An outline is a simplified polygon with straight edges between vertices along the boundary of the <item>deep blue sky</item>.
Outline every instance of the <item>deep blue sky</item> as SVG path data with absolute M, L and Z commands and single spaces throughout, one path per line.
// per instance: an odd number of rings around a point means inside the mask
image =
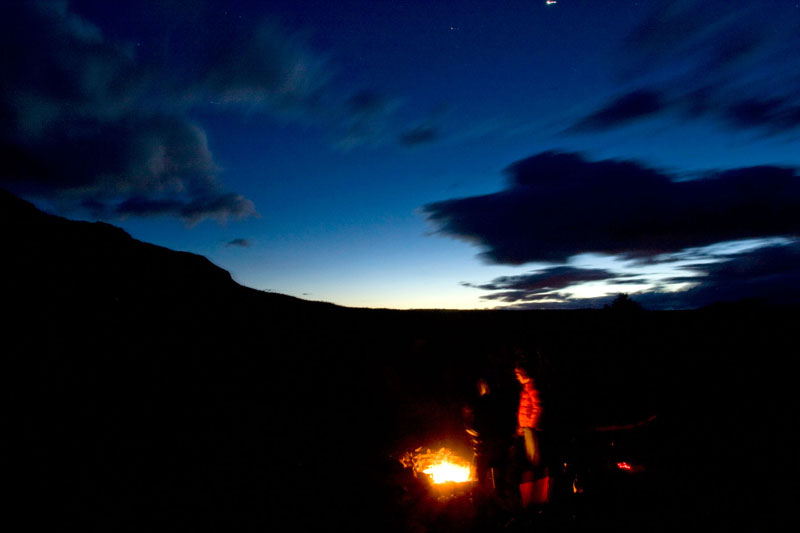
M 5 53 L 0 91 L 3 153 L 0 184 L 46 209 L 69 217 L 114 222 L 138 239 L 207 256 L 246 286 L 351 306 L 407 308 L 596 307 L 623 291 L 652 309 L 696 307 L 717 301 L 759 297 L 775 303 L 800 303 L 800 187 L 798 183 L 800 114 L 800 2 L 688 1 L 459 1 L 293 1 L 257 2 L 13 2 L 6 7 L 0 34 Z

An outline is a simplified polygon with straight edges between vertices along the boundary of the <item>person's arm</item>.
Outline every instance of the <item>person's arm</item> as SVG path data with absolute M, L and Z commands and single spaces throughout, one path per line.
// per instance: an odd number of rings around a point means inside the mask
M 538 390 L 531 385 L 531 386 L 525 388 L 524 392 L 527 397 L 526 406 L 525 404 L 526 412 L 524 413 L 525 421 L 526 419 L 531 427 L 537 427 L 538 421 L 541 415 L 542 408 Z

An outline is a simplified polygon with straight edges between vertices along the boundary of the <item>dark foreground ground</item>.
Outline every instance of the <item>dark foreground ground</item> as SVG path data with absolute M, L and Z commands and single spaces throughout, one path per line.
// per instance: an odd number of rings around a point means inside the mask
M 3 237 L 7 251 L 1 283 L 6 311 L 1 343 L 4 402 L 3 481 L 13 494 L 5 499 L 7 520 L 21 519 L 19 531 L 265 531 L 411 531 L 646 530 L 785 531 L 793 524 L 797 469 L 795 368 L 798 312 L 743 305 L 687 312 L 584 311 L 566 312 L 403 312 L 345 309 L 244 289 L 202 258 L 138 243 L 110 225 L 75 223 L 46 216 L 13 199 L 3 198 Z M 520 516 L 475 506 L 476 495 L 467 493 L 442 500 L 398 463 L 407 449 L 445 445 L 469 452 L 460 409 L 473 400 L 475 379 L 485 377 L 512 411 L 517 391 L 512 372 L 516 348 L 535 355 L 555 454 L 583 458 L 594 470 L 594 485 L 578 498 L 569 498 L 562 478 L 557 498 L 543 516 Z M 636 474 L 607 476 L 598 464 L 616 453 L 640 462 L 647 470 Z M 634 423 L 653 416 L 655 421 L 637 429 L 602 433 L 590 429 Z

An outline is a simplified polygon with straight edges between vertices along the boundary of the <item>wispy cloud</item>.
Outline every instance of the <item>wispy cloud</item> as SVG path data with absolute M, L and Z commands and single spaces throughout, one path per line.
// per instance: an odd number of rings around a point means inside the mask
M 578 132 L 603 130 L 619 126 L 654 115 L 664 110 L 665 105 L 660 94 L 656 91 L 639 89 L 623 95 L 615 99 L 599 110 L 586 117 L 570 128 L 570 131 Z
M 234 238 L 226 243 L 225 247 L 241 247 L 246 248 L 251 246 L 252 244 L 248 239 L 242 238 Z
M 686 250 L 645 260 L 621 260 L 610 261 L 608 269 L 585 268 L 574 264 L 545 267 L 527 274 L 500 277 L 483 284 L 465 283 L 461 285 L 486 291 L 481 299 L 504 303 L 503 307 L 518 309 L 595 308 L 607 305 L 620 293 L 629 293 L 647 309 L 682 309 L 697 308 L 720 302 L 758 301 L 771 305 L 800 305 L 800 240 L 777 238 L 739 241 Z
M 660 1 L 653 11 L 624 41 L 619 51 L 617 69 L 625 89 L 568 129 L 571 133 L 615 128 L 659 114 L 669 114 L 680 118 L 707 119 L 733 129 L 756 129 L 768 134 L 779 134 L 800 127 L 800 96 L 792 89 L 800 79 L 800 59 L 795 52 L 800 42 L 796 28 L 800 21 L 800 8 L 784 3 L 724 2 L 717 0 Z
M 425 124 L 427 125 L 419 125 L 405 131 L 401 134 L 399 139 L 401 144 L 405 146 L 412 147 L 430 143 L 437 140 L 440 136 L 439 130 L 434 126 Z
M 482 284 L 462 283 L 464 286 L 476 288 L 492 292 L 482 297 L 485 299 L 513 302 L 536 299 L 583 282 L 605 280 L 615 277 L 613 273 L 600 269 L 588 269 L 565 266 L 553 266 L 541 270 L 520 275 L 498 277 L 491 282 Z
M 394 115 L 401 104 L 398 100 L 380 92 L 368 90 L 360 90 L 348 96 L 339 110 L 335 117 L 336 124 L 336 147 L 345 150 L 350 150 L 358 147 L 380 145 L 390 141 Z

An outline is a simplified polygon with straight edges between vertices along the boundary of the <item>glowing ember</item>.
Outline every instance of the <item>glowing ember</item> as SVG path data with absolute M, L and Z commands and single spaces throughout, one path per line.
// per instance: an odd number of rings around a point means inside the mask
M 443 448 L 436 452 L 427 451 L 426 453 L 421 453 L 421 447 L 413 452 L 407 452 L 400 461 L 404 466 L 413 468 L 414 474 L 421 473 L 426 474 L 434 484 L 453 483 L 461 483 L 468 482 L 473 480 L 471 463 L 458 457 L 450 450 Z
M 617 467 L 622 471 L 634 474 L 639 473 L 645 470 L 645 466 L 638 464 L 633 464 L 626 462 L 617 462 Z

